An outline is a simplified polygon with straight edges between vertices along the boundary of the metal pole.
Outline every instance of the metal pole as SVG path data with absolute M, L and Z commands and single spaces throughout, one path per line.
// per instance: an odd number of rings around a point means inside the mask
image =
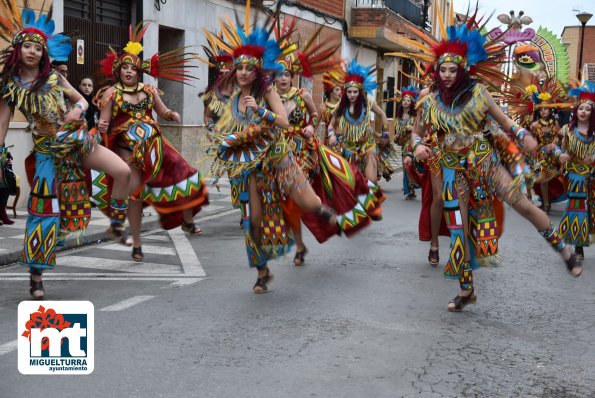
M 581 22 L 582 27 L 581 30 L 581 36 L 580 49 L 578 70 L 578 79 L 581 84 L 583 83 L 581 81 L 582 77 L 582 68 L 583 54 L 584 38 L 585 28 L 586 22 Z

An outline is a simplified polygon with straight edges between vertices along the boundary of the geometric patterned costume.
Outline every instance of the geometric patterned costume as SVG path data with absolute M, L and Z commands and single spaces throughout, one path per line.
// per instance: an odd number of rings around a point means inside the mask
M 591 237 L 595 232 L 595 163 L 588 164 L 583 161 L 584 158 L 595 155 L 595 136 L 586 137 L 579 132 L 577 128 L 571 130 L 567 125 L 562 128 L 563 140 L 562 150 L 572 158 L 565 164 L 566 176 L 568 182 L 567 193 L 568 197 L 567 206 L 559 225 L 559 232 L 565 242 L 569 244 L 581 247 L 589 246 Z

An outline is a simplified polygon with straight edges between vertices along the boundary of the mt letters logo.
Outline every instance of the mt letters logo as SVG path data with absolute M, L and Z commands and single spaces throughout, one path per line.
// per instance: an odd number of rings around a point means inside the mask
M 21 374 L 90 374 L 94 368 L 94 307 L 92 303 L 87 301 L 42 301 L 22 301 L 18 307 L 18 368 Z

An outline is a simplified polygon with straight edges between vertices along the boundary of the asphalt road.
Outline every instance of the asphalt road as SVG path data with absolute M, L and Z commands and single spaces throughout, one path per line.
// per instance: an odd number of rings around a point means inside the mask
M 275 276 L 268 294 L 254 295 L 251 290 L 257 274 L 246 267 L 242 233 L 238 225 L 239 213 L 226 211 L 199 222 L 205 234 L 193 239 L 177 232 L 154 231 L 145 237 L 145 264 L 129 263 L 130 253 L 113 245 L 94 246 L 60 255 L 58 269 L 45 278 L 48 300 L 90 300 L 95 306 L 95 371 L 89 376 L 23 376 L 17 370 L 17 304 L 29 298 L 25 273 L 13 266 L 0 271 L 0 398 L 9 397 L 389 397 L 580 397 L 595 396 L 595 250 L 587 247 L 584 276 L 576 280 L 570 277 L 559 259 L 527 222 L 507 208 L 506 232 L 501 242 L 502 266 L 478 271 L 475 275 L 478 302 L 459 314 L 446 312 L 447 302 L 457 293 L 457 283 L 443 278 L 441 269 L 427 265 L 428 243 L 417 241 L 417 223 L 420 201 L 404 201 L 396 180 L 386 186 L 385 218 L 351 239 L 337 238 L 319 246 L 309 234 L 306 239 L 309 250 L 304 267 L 293 267 L 291 255 L 270 264 Z M 441 263 L 447 258 L 448 239 L 441 238 Z M 563 206 L 556 205 L 552 215 L 556 222 L 560 218 Z

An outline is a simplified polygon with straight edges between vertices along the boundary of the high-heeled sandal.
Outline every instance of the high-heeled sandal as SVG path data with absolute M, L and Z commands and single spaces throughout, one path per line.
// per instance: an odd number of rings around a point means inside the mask
M 106 232 L 113 236 L 118 243 L 127 246 L 131 246 L 131 244 L 129 240 L 129 236 L 125 229 L 120 226 L 112 224 L 107 230 Z
M 577 278 L 578 277 L 582 274 L 582 263 L 578 257 L 575 253 L 573 253 L 568 260 L 565 260 L 566 266 L 571 275 Z M 573 271 L 576 269 L 575 273 Z
M 462 296 L 458 295 L 449 302 L 449 306 L 447 308 L 449 312 L 461 312 L 462 310 L 467 304 L 474 303 L 477 301 L 477 297 L 474 293 L 474 289 L 473 288 L 468 296 Z M 455 304 L 452 308 L 450 304 Z
M 142 247 L 140 246 L 138 247 L 133 247 L 131 256 L 134 261 L 139 262 L 143 260 L 144 259 L 144 255 L 142 251 Z
M 43 281 L 34 281 L 32 277 L 32 275 L 37 275 L 41 276 L 41 272 L 31 272 L 30 277 L 30 294 L 34 299 L 39 300 L 43 299 L 45 295 L 44 287 L 43 286 Z M 35 294 L 35 292 L 41 292 L 41 294 Z
M 181 227 L 182 230 L 187 233 L 194 236 L 198 236 L 202 234 L 202 230 L 201 229 L 195 222 L 188 223 L 188 222 L 183 221 Z
M 274 276 L 270 271 L 268 267 L 267 266 L 265 276 L 261 277 L 258 277 L 256 282 L 253 288 L 253 292 L 256 294 L 262 294 L 267 292 L 268 288 L 267 284 L 271 282 L 273 280 Z
M 303 248 L 305 249 L 301 251 L 296 251 L 296 253 L 294 259 L 294 265 L 297 266 L 301 266 L 304 264 L 305 260 L 305 255 L 306 255 L 308 251 L 307 248 Z
M 430 265 L 435 267 L 436 266 L 439 264 L 439 249 L 436 249 L 430 248 L 428 256 L 428 260 Z

